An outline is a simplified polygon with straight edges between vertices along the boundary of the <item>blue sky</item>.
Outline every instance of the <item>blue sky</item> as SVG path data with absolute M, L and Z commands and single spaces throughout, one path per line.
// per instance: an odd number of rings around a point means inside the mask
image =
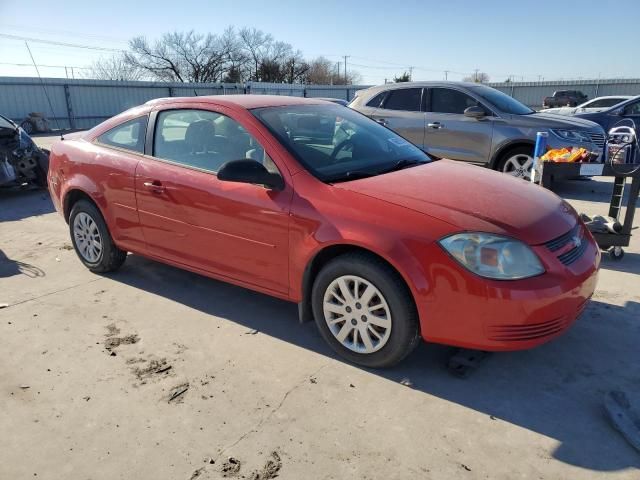
M 640 77 L 640 64 L 637 60 L 637 29 L 624 27 L 627 21 L 640 19 L 640 0 L 617 0 L 614 10 L 608 11 L 607 2 L 598 1 L 500 0 L 379 1 L 375 0 L 266 1 L 244 0 L 176 1 L 104 0 L 97 2 L 68 0 L 19 2 L 12 0 L 0 0 L 0 33 L 117 49 L 126 48 L 128 39 L 141 34 L 153 39 L 168 31 L 193 29 L 200 32 L 222 32 L 228 25 L 256 27 L 300 49 L 308 57 L 323 55 L 337 62 L 344 55 L 350 55 L 349 66 L 362 74 L 363 84 L 381 83 L 413 65 L 413 80 L 442 79 L 448 69 L 448 79 L 458 80 L 475 69 L 487 72 L 492 80 L 502 81 L 512 74 L 517 80 L 612 77 Z M 105 53 L 93 50 L 30 43 L 37 64 L 85 67 Z M 29 64 L 30 58 L 23 41 L 0 38 L 0 75 L 35 76 L 34 68 L 6 64 Z M 42 67 L 42 76 L 65 76 L 65 69 Z

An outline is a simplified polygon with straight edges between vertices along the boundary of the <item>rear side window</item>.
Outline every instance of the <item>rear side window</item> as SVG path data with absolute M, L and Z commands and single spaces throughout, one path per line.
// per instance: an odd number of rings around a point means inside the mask
M 374 108 L 378 108 L 380 105 L 387 92 L 382 92 L 375 96 L 365 105 Z
M 279 171 L 260 143 L 237 122 L 229 117 L 213 111 L 185 109 L 186 110 L 168 110 L 162 111 L 158 114 L 154 137 L 154 145 L 153 156 L 186 166 L 216 173 L 225 162 L 247 158 L 255 160 L 263 164 L 270 172 L 275 173 Z
M 123 123 L 111 129 L 96 138 L 98 143 L 105 145 L 115 147 L 139 153 L 143 153 L 145 140 L 147 121 L 147 116 L 143 116 Z
M 431 111 L 438 113 L 463 114 L 467 107 L 478 106 L 483 107 L 480 103 L 470 96 L 462 92 L 447 88 L 433 88 L 431 91 Z
M 421 95 L 421 88 L 408 88 L 404 89 L 399 89 L 390 91 L 384 103 L 383 108 L 391 110 L 412 111 L 420 111 Z

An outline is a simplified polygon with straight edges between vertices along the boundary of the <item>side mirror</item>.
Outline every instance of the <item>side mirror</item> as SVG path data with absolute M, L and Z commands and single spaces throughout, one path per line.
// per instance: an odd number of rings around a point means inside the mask
M 225 181 L 262 185 L 273 190 L 284 190 L 284 182 L 282 178 L 279 174 L 269 172 L 262 164 L 255 160 L 249 159 L 242 159 L 229 161 L 222 165 L 217 174 L 218 180 Z
M 475 118 L 477 119 L 482 118 L 486 116 L 484 109 L 478 106 L 471 106 L 467 108 L 463 112 L 466 117 Z

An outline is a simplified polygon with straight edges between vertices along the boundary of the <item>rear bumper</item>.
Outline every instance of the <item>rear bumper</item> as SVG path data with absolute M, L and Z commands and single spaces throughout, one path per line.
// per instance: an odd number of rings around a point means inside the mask
M 591 238 L 588 246 L 579 260 L 569 266 L 565 266 L 554 256 L 544 255 L 543 247 L 535 247 L 547 270 L 545 274 L 530 279 L 515 281 L 492 281 L 476 276 L 459 265 L 438 246 L 430 252 L 435 261 L 429 269 L 429 291 L 418 303 L 422 336 L 425 341 L 481 350 L 496 351 L 519 350 L 533 348 L 560 335 L 570 327 L 583 311 L 596 288 L 600 252 Z

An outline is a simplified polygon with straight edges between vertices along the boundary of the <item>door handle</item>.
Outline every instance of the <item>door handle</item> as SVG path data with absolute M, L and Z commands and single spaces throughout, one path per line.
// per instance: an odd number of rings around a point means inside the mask
M 439 122 L 432 122 L 434 123 L 429 123 L 428 122 L 427 127 L 434 129 L 439 129 L 444 128 L 444 125 Z
M 143 183 L 144 187 L 154 192 L 155 193 L 164 193 L 166 189 L 165 188 L 162 184 L 162 183 L 156 180 L 156 181 L 149 182 L 145 182 Z
M 376 122 L 383 126 L 387 126 L 387 121 L 385 119 L 379 118 L 380 119 L 375 119 Z

